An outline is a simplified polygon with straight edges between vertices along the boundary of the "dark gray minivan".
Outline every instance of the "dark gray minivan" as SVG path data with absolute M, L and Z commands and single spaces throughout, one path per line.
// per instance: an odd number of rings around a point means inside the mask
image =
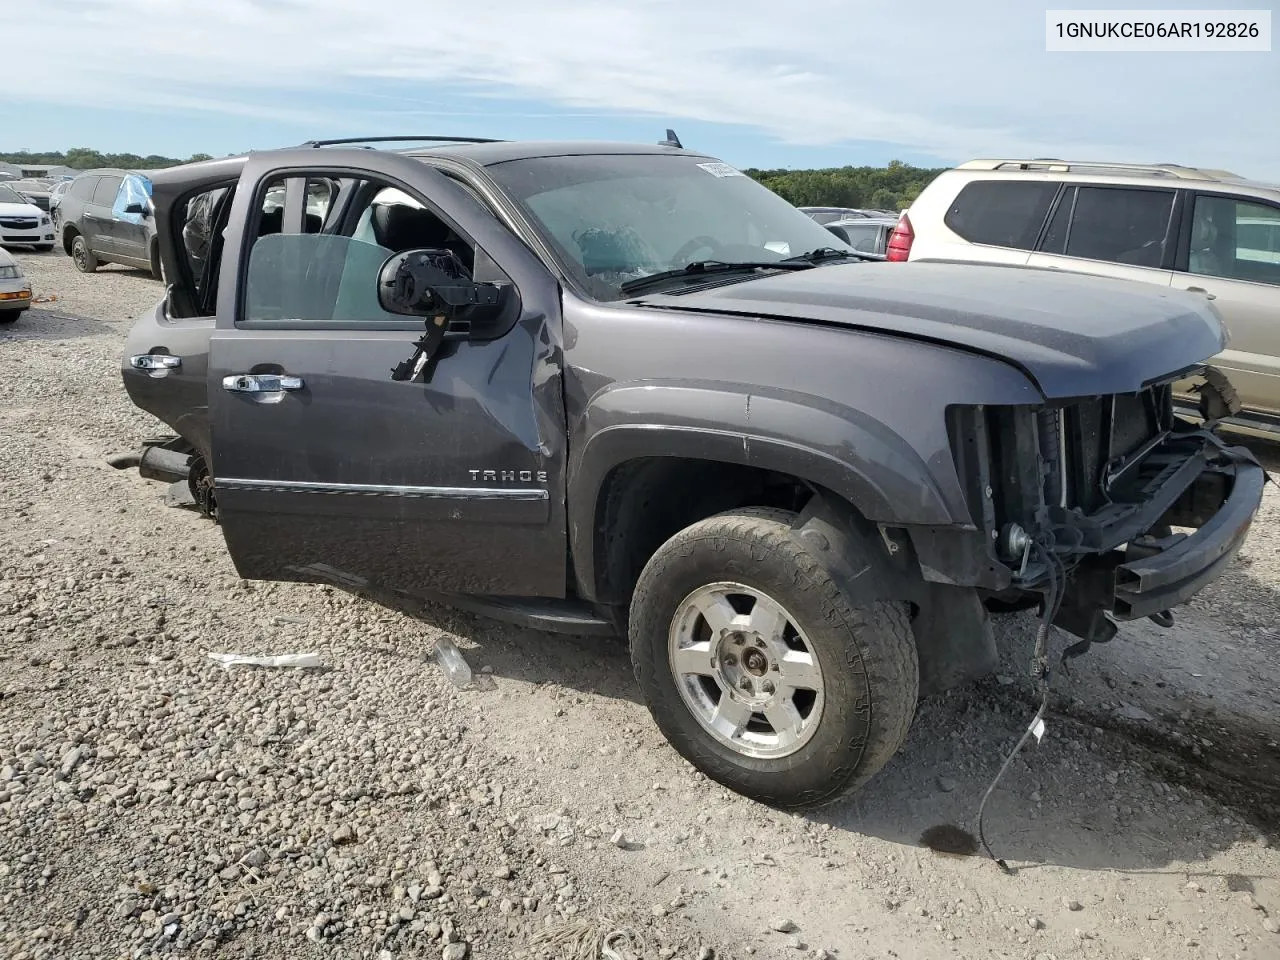
M 151 181 L 146 175 L 119 169 L 100 169 L 86 172 L 74 179 L 61 200 L 59 222 L 62 246 L 80 272 L 91 273 L 104 263 L 117 263 L 149 271 L 158 280 L 163 276 L 156 236 L 154 215 L 151 200 Z

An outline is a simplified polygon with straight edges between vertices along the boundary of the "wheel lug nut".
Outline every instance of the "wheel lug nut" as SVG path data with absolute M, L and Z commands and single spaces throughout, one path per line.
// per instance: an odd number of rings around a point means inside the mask
M 744 690 L 751 690 L 751 681 L 747 678 L 743 677 L 739 682 L 739 687 Z
M 734 635 L 733 641 L 735 644 L 740 646 L 744 644 L 745 638 L 740 632 Z
M 723 661 L 726 665 L 734 665 L 736 662 L 736 657 L 732 654 L 728 654 L 724 656 Z
M 762 685 L 762 689 L 765 694 L 772 695 L 775 690 L 774 684 L 769 681 L 765 681 Z

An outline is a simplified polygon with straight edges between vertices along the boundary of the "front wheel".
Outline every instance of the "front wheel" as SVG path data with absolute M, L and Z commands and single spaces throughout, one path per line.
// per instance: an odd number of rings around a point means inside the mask
M 91 273 L 96 271 L 99 265 L 99 261 L 90 249 L 84 236 L 78 234 L 74 239 L 72 244 L 71 255 L 74 264 L 77 270 L 83 273 Z
M 23 311 L 13 310 L 0 310 L 0 325 L 7 325 L 15 323 L 19 318 Z
M 865 783 L 898 750 L 909 729 L 919 692 L 917 651 L 904 604 L 885 602 L 853 604 L 822 564 L 790 536 L 795 514 L 780 510 L 750 509 L 712 516 L 683 530 L 660 547 L 641 573 L 630 607 L 630 638 L 635 675 L 654 720 L 677 751 L 707 776 L 744 795 L 780 808 L 812 807 L 829 802 Z

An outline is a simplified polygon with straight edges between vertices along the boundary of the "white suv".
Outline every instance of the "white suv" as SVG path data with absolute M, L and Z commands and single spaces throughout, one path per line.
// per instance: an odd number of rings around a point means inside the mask
M 1245 425 L 1280 434 L 1280 186 L 1247 180 L 1227 172 L 1166 165 L 1067 162 L 1056 160 L 975 160 L 940 174 L 902 215 L 887 245 L 887 260 L 953 260 L 1024 265 L 1108 276 L 1201 292 L 1214 300 L 1230 334 L 1230 347 L 1213 362 L 1228 374 L 1245 408 Z

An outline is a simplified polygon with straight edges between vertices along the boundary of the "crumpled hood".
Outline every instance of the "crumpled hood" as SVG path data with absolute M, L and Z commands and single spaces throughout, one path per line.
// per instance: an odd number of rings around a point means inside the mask
M 650 295 L 631 301 L 652 307 L 826 323 L 937 342 L 1004 359 L 1026 372 L 1049 399 L 1138 391 L 1145 384 L 1211 358 L 1225 347 L 1227 336 L 1219 314 L 1203 296 L 1150 284 L 1019 267 L 928 262 L 880 263 L 839 264 L 771 276 L 691 293 Z M 779 362 L 809 362 L 799 355 Z

